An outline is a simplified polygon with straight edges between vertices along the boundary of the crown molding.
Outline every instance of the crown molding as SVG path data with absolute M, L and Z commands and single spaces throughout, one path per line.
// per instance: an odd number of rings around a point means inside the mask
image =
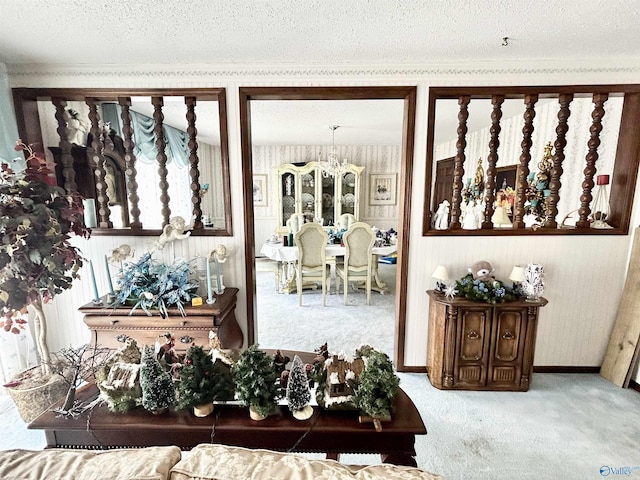
M 388 65 L 296 65 L 228 64 L 222 65 L 200 64 L 150 64 L 138 65 L 116 64 L 71 64 L 67 65 L 29 64 L 7 64 L 7 73 L 13 79 L 76 77 L 87 79 L 122 78 L 195 78 L 272 77 L 276 78 L 385 77 L 437 77 L 460 76 L 521 75 L 610 74 L 640 74 L 640 59 L 614 59 L 608 58 L 577 61 L 572 59 L 556 60 L 525 60 L 504 62 L 494 61 L 478 61 L 462 63 L 442 63 L 427 65 L 410 64 Z

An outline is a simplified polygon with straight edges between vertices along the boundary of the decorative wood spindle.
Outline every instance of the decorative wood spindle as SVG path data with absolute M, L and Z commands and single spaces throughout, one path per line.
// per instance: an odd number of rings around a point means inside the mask
M 605 115 L 604 104 L 608 98 L 608 93 L 602 93 L 598 94 L 594 94 L 592 100 L 594 104 L 594 108 L 592 114 L 592 124 L 590 128 L 590 138 L 588 142 L 588 152 L 585 159 L 586 163 L 584 171 L 584 180 L 582 184 L 582 194 L 580 198 L 581 205 L 578 211 L 579 218 L 575 225 L 580 228 L 587 228 L 590 226 L 588 218 L 591 213 L 590 205 L 592 200 L 592 192 L 594 185 L 593 179 L 597 171 L 596 167 L 596 163 L 599 157 L 598 152 L 598 148 L 600 144 L 600 134 L 602 130 L 602 119 Z
M 485 206 L 484 219 L 482 223 L 482 229 L 493 229 L 492 217 L 494 212 L 495 194 L 495 186 L 496 166 L 498 159 L 498 149 L 500 144 L 499 135 L 501 130 L 500 121 L 502 117 L 502 112 L 501 107 L 504 101 L 504 95 L 492 95 L 492 101 L 493 109 L 491 115 L 492 124 L 490 130 L 490 134 L 488 164 L 486 173 L 485 194 Z
M 162 112 L 163 101 L 163 97 L 152 97 L 152 103 L 154 107 L 153 120 L 154 118 L 154 133 L 156 137 L 156 142 L 157 154 L 156 159 L 158 163 L 158 171 L 160 178 L 159 184 L 161 191 L 160 198 L 162 206 L 163 226 L 169 224 L 171 212 L 169 204 L 170 198 L 168 192 L 169 185 L 167 179 L 168 173 L 166 165 L 167 163 L 167 157 L 165 152 L 166 146 L 166 142 L 163 130 L 163 124 L 164 116 Z
M 201 204 L 202 198 L 200 193 L 199 164 L 199 158 L 197 154 L 198 146 L 197 140 L 196 117 L 195 111 L 196 97 L 185 97 L 185 102 L 187 109 L 186 119 L 188 124 L 187 131 L 189 138 L 188 146 L 190 154 L 189 158 L 190 164 L 191 189 L 192 195 L 191 202 L 193 206 L 192 210 L 194 217 L 194 229 L 203 229 Z
M 453 195 L 451 209 L 451 218 L 450 229 L 456 229 L 461 228 L 460 218 L 461 214 L 461 195 L 463 187 L 463 183 L 462 178 L 464 171 L 466 140 L 468 112 L 468 105 L 470 101 L 470 96 L 460 96 L 458 100 L 459 107 L 458 120 L 458 126 L 457 130 L 458 138 L 456 145 L 457 151 L 454 162 Z
M 59 145 L 61 154 L 62 174 L 64 181 L 63 186 L 66 192 L 72 192 L 77 191 L 77 185 L 75 181 L 75 172 L 73 166 L 74 161 L 71 152 L 72 146 L 68 139 L 68 134 L 66 112 L 67 103 L 64 99 L 53 96 L 51 100 L 56 110 L 55 117 L 58 123 L 57 132 L 59 136 Z
M 130 226 L 133 229 L 142 229 L 142 225 L 140 218 L 139 197 L 137 193 L 138 189 L 136 165 L 136 159 L 133 150 L 134 146 L 133 137 L 133 129 L 131 125 L 131 117 L 130 113 L 131 97 L 119 97 L 118 100 L 122 110 L 121 117 L 123 124 L 122 128 L 123 136 L 123 144 L 125 151 L 124 159 L 125 161 L 125 173 L 127 193 L 129 202 L 131 219 Z
M 94 168 L 98 221 L 99 228 L 112 228 L 113 224 L 110 220 L 109 200 L 107 192 L 106 177 L 106 173 L 104 165 L 103 145 L 100 124 L 99 126 L 100 118 L 97 109 L 96 100 L 92 98 L 87 98 L 86 102 L 89 107 L 89 118 L 91 125 L 90 131 L 92 136 L 91 144 L 87 148 L 87 154 L 89 162 Z
M 526 198 L 527 178 L 529 174 L 529 164 L 531 157 L 532 136 L 534 129 L 533 123 L 535 116 L 535 105 L 538 100 L 538 94 L 529 94 L 524 97 L 525 110 L 524 114 L 523 139 L 521 143 L 522 150 L 519 167 L 517 170 L 516 185 L 516 194 L 514 208 L 513 228 L 524 228 L 524 205 Z
M 560 109 L 558 113 L 558 124 L 556 128 L 556 132 L 557 136 L 554 145 L 555 151 L 553 159 L 553 165 L 550 172 L 549 191 L 547 217 L 542 228 L 557 228 L 557 221 L 556 217 L 558 212 L 557 206 L 560 198 L 559 193 L 561 186 L 561 176 L 563 172 L 562 164 L 565 158 L 564 149 L 566 146 L 566 134 L 568 131 L 568 119 L 571 113 L 569 107 L 570 104 L 573 99 L 573 94 L 561 94 L 559 98 Z
M 454 306 L 449 306 L 447 309 L 447 320 L 445 330 L 446 341 L 445 342 L 445 359 L 443 385 L 451 389 L 454 385 L 454 363 L 455 355 L 454 351 L 456 343 L 456 325 L 458 318 L 458 307 Z

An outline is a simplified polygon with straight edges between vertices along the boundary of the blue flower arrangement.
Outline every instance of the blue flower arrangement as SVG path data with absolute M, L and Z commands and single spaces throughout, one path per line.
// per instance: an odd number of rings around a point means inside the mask
M 150 309 L 157 308 L 164 319 L 168 315 L 168 307 L 176 306 L 182 315 L 187 316 L 183 305 L 190 303 L 198 287 L 198 283 L 192 283 L 189 278 L 192 271 L 187 262 L 180 259 L 169 265 L 152 260 L 151 253 L 145 253 L 137 262 L 127 263 L 122 270 L 122 274 L 118 282 L 119 289 L 116 293 L 116 299 L 113 306 L 124 305 L 133 305 L 130 314 L 140 307 L 147 315 L 151 316 Z
M 483 281 L 478 279 L 474 279 L 472 274 L 470 273 L 456 281 L 456 287 L 459 295 L 473 301 L 479 301 L 491 304 L 502 303 L 519 299 L 520 295 L 510 287 L 504 285 L 501 281 L 493 279 L 487 281 Z

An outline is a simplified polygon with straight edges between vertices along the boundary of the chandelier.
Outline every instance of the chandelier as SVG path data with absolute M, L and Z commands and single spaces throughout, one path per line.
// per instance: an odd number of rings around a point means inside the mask
M 327 178 L 330 176 L 340 176 L 348 170 L 347 157 L 343 158 L 340 162 L 335 143 L 335 130 L 339 128 L 339 125 L 330 125 L 329 127 L 332 131 L 332 146 L 330 151 L 327 156 L 327 158 L 324 162 L 320 157 L 319 161 L 319 165 L 321 169 L 323 177 Z

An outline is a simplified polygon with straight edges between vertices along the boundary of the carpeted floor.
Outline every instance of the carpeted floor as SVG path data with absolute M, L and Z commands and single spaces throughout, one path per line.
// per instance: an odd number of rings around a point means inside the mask
M 426 375 L 400 373 L 401 386 L 415 403 L 428 430 L 428 435 L 416 439 L 417 461 L 420 467 L 452 479 L 502 480 L 527 479 L 544 480 L 548 479 L 579 480 L 621 476 L 640 479 L 640 392 L 616 387 L 596 374 L 534 374 L 529 392 L 493 392 L 441 391 L 431 386 Z M 349 295 L 350 305 L 344 308 L 341 296 L 332 295 L 326 307 L 321 307 L 321 295 L 309 293 L 303 299 L 304 307 L 297 307 L 297 295 L 274 295 L 271 300 L 260 299 L 259 303 L 266 312 L 277 313 L 270 322 L 261 315 L 259 325 L 263 347 L 279 346 L 285 349 L 312 349 L 327 341 L 331 350 L 351 352 L 362 343 L 370 343 L 389 353 L 393 343 L 393 296 L 373 295 L 371 307 L 365 305 L 363 293 Z M 0 449 L 19 448 L 42 449 L 45 444 L 44 433 L 27 429 L 19 417 L 10 399 L 3 395 L 0 399 L 0 418 L 5 434 L 0 437 Z M 342 462 L 355 464 L 378 463 L 379 459 L 372 455 L 343 455 Z M 273 275 L 257 275 L 263 287 L 273 289 Z M 384 275 L 394 277 L 392 267 Z M 321 316 L 311 315 L 316 310 L 322 312 Z
M 396 265 L 379 264 L 380 277 L 390 291 L 384 295 L 376 292 L 371 293 L 370 305 L 366 305 L 366 292 L 351 288 L 348 292 L 348 305 L 344 305 L 342 283 L 338 295 L 335 290 L 335 282 L 332 278 L 331 293 L 326 299 L 326 306 L 323 306 L 321 289 L 303 291 L 302 306 L 298 306 L 298 293 L 280 294 L 275 293 L 275 281 L 272 262 L 267 260 L 257 262 L 257 311 L 258 325 L 257 342 L 264 348 L 277 348 L 293 350 L 312 351 L 326 342 L 330 351 L 352 354 L 359 345 L 368 344 L 386 353 L 393 359 L 395 307 L 395 285 Z

